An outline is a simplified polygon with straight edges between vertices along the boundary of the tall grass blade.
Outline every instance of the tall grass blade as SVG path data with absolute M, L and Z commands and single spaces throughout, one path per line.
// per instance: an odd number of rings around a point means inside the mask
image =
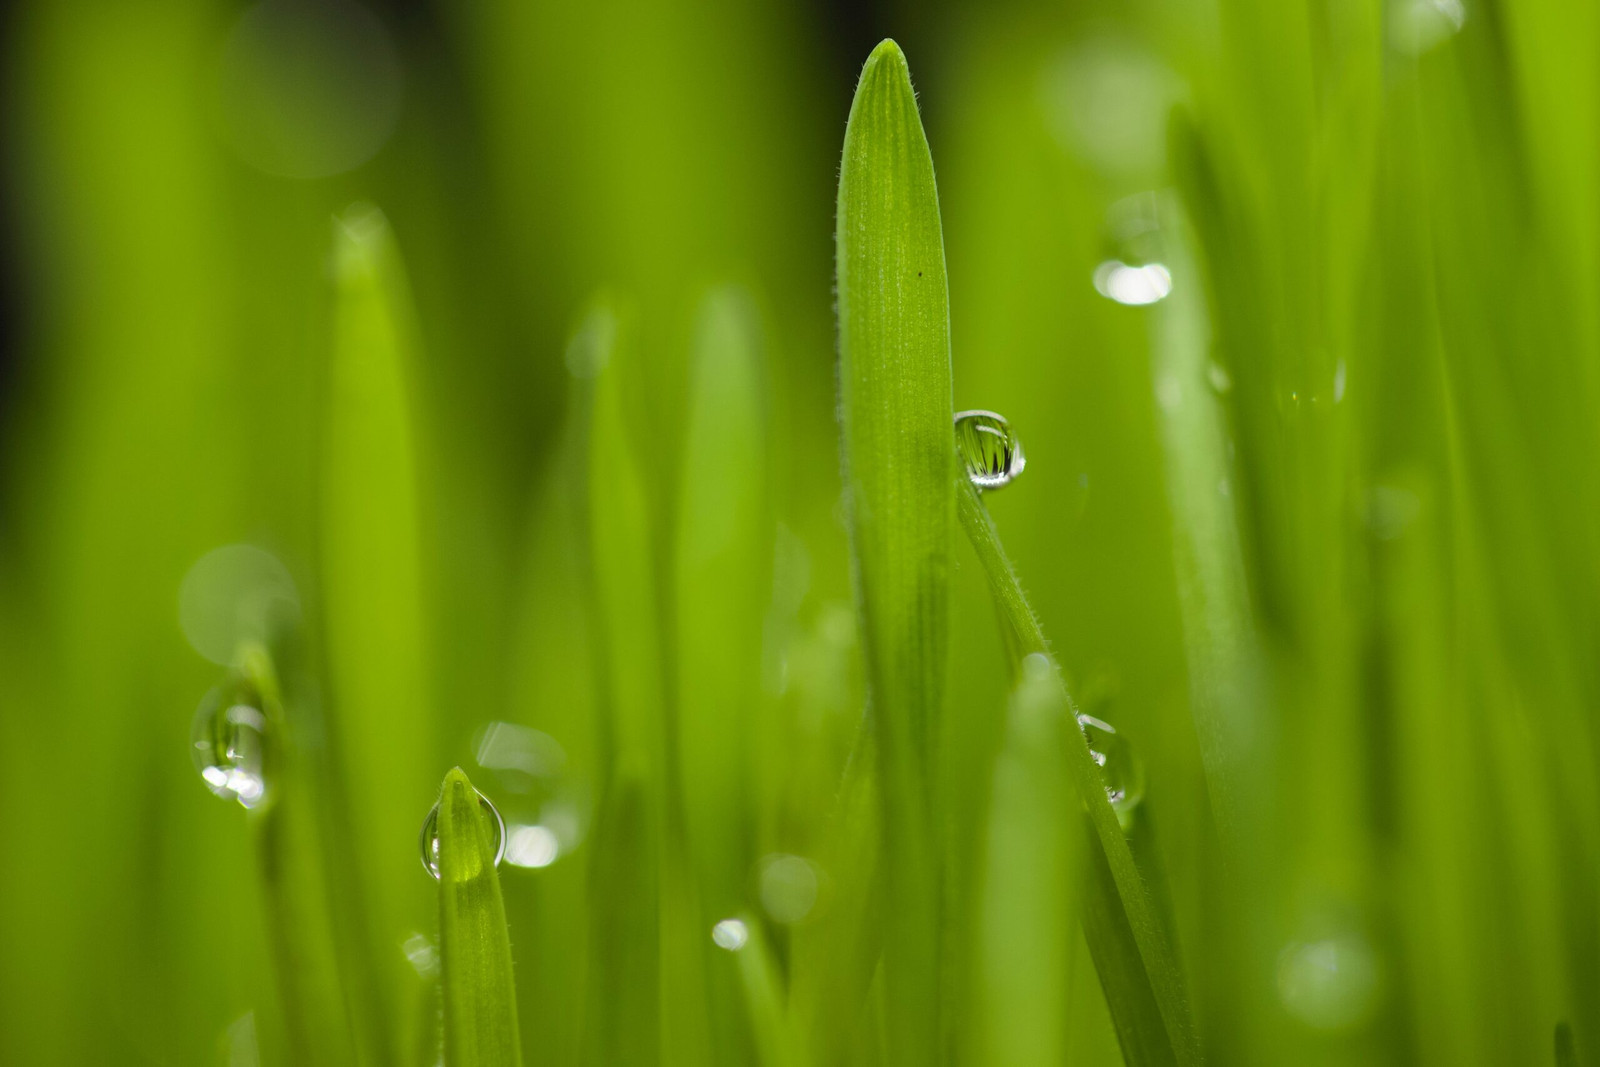
M 400 942 L 426 925 L 426 887 L 415 877 L 416 812 L 426 810 L 433 767 L 419 526 L 418 473 L 411 384 L 418 343 L 410 298 L 391 230 L 383 214 L 371 206 L 351 208 L 334 226 L 336 304 L 323 445 L 320 558 L 331 694 L 330 722 L 343 786 L 353 873 L 344 890 L 360 900 L 380 1017 L 395 1020 L 405 963 Z
M 234 667 L 218 696 L 224 708 L 236 703 L 257 709 L 264 719 L 263 738 L 267 748 L 263 771 L 273 795 L 272 803 L 250 817 L 255 845 L 288 1053 L 295 1063 L 336 1065 L 356 1062 L 354 1031 L 346 1012 L 347 996 L 341 978 L 329 888 L 323 862 L 325 854 L 315 804 L 321 799 L 297 744 L 270 651 L 252 643 L 241 648 Z
M 438 836 L 440 957 L 443 1010 L 445 1067 L 517 1067 L 522 1063 L 509 936 L 495 861 L 494 828 L 478 793 L 461 769 L 448 771 L 442 786 L 437 822 Z
M 1070 954 L 1075 936 L 1080 857 L 1083 838 L 1065 764 L 1068 706 L 1049 660 L 1040 653 L 1026 658 L 1009 707 L 1004 745 L 995 768 L 977 929 L 978 1053 L 975 1062 L 997 1064 L 1060 1064 L 1068 1061 L 1067 1015 Z
M 1169 928 L 1138 867 L 1080 729 L 1066 730 L 1067 764 L 1093 830 L 1090 863 L 1101 875 L 1086 884 L 1085 930 L 1128 1063 L 1197 1064 L 1200 1058 L 1189 1007 L 1184 976 L 1168 934 Z M 962 525 L 987 573 L 1011 647 L 1020 655 L 1049 654 L 1047 641 L 1026 599 L 994 525 L 976 489 L 964 479 L 957 496 Z M 1077 713 L 1057 673 L 1057 683 L 1074 721 Z
M 847 125 L 839 183 L 836 256 L 843 447 L 852 554 L 885 816 L 886 884 L 894 906 L 885 916 L 885 991 L 891 1056 L 896 1062 L 931 1063 L 938 1059 L 939 878 L 932 819 L 930 748 L 943 695 L 948 639 L 948 592 L 953 516 L 952 410 L 947 285 L 938 201 L 932 162 L 904 56 L 892 40 L 876 47 L 862 71 Z

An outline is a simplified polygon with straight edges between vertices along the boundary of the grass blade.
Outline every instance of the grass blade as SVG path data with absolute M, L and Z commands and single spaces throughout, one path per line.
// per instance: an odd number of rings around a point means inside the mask
M 438 771 L 431 766 L 432 721 L 428 715 L 416 453 L 409 393 L 417 343 L 410 298 L 392 234 L 383 213 L 369 206 L 348 211 L 335 227 L 336 308 L 326 413 L 321 504 L 321 571 L 332 704 L 330 715 L 347 802 L 352 874 L 344 890 L 362 901 L 369 955 L 377 967 L 373 995 L 381 1018 L 395 1019 L 402 978 L 401 940 L 425 925 L 428 901 L 414 869 L 415 812 L 426 807 L 427 785 Z
M 1057 1064 L 1067 1062 L 1068 1036 L 1066 1010 L 1081 839 L 1065 767 L 1067 706 L 1048 659 L 1037 653 L 1024 660 L 1020 680 L 1012 696 L 1004 745 L 995 769 L 977 935 L 980 1029 L 978 1062 L 1001 1064 Z
M 240 704 L 259 710 L 265 723 L 263 736 L 267 749 L 263 772 L 275 799 L 251 818 L 277 986 L 283 1014 L 287 1048 L 294 1062 L 310 1065 L 352 1063 L 356 1054 L 341 980 L 318 825 L 314 789 L 297 748 L 272 657 L 264 646 L 252 644 L 240 648 L 235 667 L 217 695 L 223 707 Z
M 438 840 L 440 951 L 446 1067 L 515 1067 L 521 1063 L 511 952 L 503 901 L 494 861 L 494 831 L 477 790 L 458 767 L 446 774 L 440 796 L 437 823 Z
M 1065 730 L 1066 761 L 1093 828 L 1090 863 L 1103 874 L 1086 883 L 1085 929 L 1126 1058 L 1130 1064 L 1163 1063 L 1192 1064 L 1200 1060 L 1189 1009 L 1184 977 L 1157 905 L 1136 864 L 1081 730 Z M 989 578 L 1013 652 L 1022 656 L 1049 652 L 1043 632 L 1026 599 L 992 521 L 975 488 L 964 480 L 957 496 L 962 524 Z M 1074 720 L 1077 712 L 1057 673 L 1057 684 Z
M 941 225 L 933 167 L 904 56 L 894 41 L 883 41 L 865 63 L 847 125 L 839 183 L 836 256 L 843 447 L 852 554 L 882 786 L 888 890 L 896 905 L 885 918 L 885 989 L 891 1057 L 899 1063 L 935 1063 L 938 1038 L 939 881 L 931 819 L 931 740 L 942 699 L 948 640 L 948 590 L 953 518 L 950 349 L 947 286 Z

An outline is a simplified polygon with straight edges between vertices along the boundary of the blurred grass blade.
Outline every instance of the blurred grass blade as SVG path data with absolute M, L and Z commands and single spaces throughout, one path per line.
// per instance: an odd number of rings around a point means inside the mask
M 1132 1065 L 1161 1063 L 1194 1064 L 1200 1059 L 1188 1003 L 1185 979 L 1168 934 L 1172 924 L 1164 919 L 1134 859 L 1081 729 L 1065 730 L 1067 764 L 1094 831 L 1090 863 L 1105 874 L 1086 883 L 1085 930 L 1127 1060 Z M 962 524 L 987 574 L 1014 647 L 1024 655 L 1048 654 L 1048 645 L 1001 544 L 998 533 L 976 489 L 964 479 L 957 495 Z M 1057 683 L 1074 722 L 1078 714 L 1057 673 Z
M 502 896 L 494 861 L 496 831 L 477 791 L 459 767 L 446 774 L 440 796 L 437 823 L 438 840 L 441 985 L 443 1002 L 445 1067 L 516 1067 L 521 1061 L 510 944 Z
M 735 959 L 756 1052 L 756 1062 L 762 1067 L 802 1067 L 809 1062 L 803 1053 L 798 1037 L 792 1033 L 786 1013 L 784 992 L 778 966 L 760 920 L 752 914 L 741 914 L 731 921 L 744 943 L 726 946 Z
M 315 805 L 318 798 L 296 744 L 271 654 L 263 645 L 251 644 L 240 648 L 235 665 L 219 694 L 221 708 L 239 704 L 259 710 L 265 725 L 262 731 L 265 754 L 262 777 L 272 794 L 271 803 L 251 815 L 252 824 L 288 1051 L 294 1063 L 338 1065 L 357 1061 L 339 963 Z
M 1068 707 L 1047 656 L 1036 652 L 1025 659 L 1010 705 L 1004 745 L 995 768 L 976 937 L 979 1001 L 978 1062 L 997 1064 L 1058 1064 L 1068 1062 L 1067 1013 L 1070 959 L 1074 938 L 1082 835 L 1065 766 Z
M 600 725 L 604 794 L 590 861 L 592 961 L 586 1029 L 590 1057 L 600 1062 L 650 1063 L 704 1054 L 706 932 L 698 914 L 681 823 L 670 817 L 671 731 L 662 650 L 657 519 L 637 437 L 638 362 L 633 320 L 608 298 L 596 301 L 582 326 L 587 375 L 592 377 L 586 478 L 588 538 L 596 629 L 597 685 L 604 708 Z
M 1578 1067 L 1578 1063 L 1572 1029 L 1569 1023 L 1562 1021 L 1556 1025 L 1554 1036 L 1554 1056 L 1556 1067 Z
M 742 903 L 747 857 L 741 854 L 750 812 L 745 777 L 750 766 L 750 721 L 759 703 L 763 624 L 769 596 L 773 530 L 766 498 L 766 419 L 758 321 L 751 300 L 740 290 L 726 286 L 710 293 L 702 305 L 692 360 L 687 435 L 678 488 L 675 580 L 678 668 L 678 749 L 696 871 L 711 914 L 725 915 Z
M 948 596 L 953 500 L 952 408 L 947 287 L 940 216 L 932 162 L 904 57 L 894 41 L 883 41 L 865 63 L 847 125 L 838 193 L 836 254 L 843 447 L 852 553 L 882 787 L 888 891 L 894 905 L 885 916 L 885 989 L 891 1057 L 898 1063 L 932 1063 L 938 1059 L 939 881 L 931 816 L 931 747 L 943 695 L 948 639 Z
M 435 746 L 428 706 L 416 459 L 409 383 L 418 344 L 409 294 L 388 222 L 375 207 L 353 207 L 335 225 L 335 328 L 327 397 L 321 503 L 321 571 L 332 704 L 330 717 L 344 789 L 353 875 L 343 890 L 360 900 L 382 1018 L 396 1020 L 402 979 L 401 940 L 425 925 L 427 888 L 414 877 L 415 812 L 426 809 Z

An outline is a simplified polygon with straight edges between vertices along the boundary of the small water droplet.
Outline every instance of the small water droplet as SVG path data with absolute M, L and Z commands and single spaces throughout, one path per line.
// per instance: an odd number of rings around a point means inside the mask
M 1223 366 L 1215 362 L 1209 362 L 1207 369 L 1207 379 L 1214 390 L 1221 395 L 1225 395 L 1231 391 L 1233 384 L 1231 377 Z
M 436 801 L 425 819 L 419 837 L 421 860 L 428 873 L 436 880 L 441 879 L 440 844 L 438 829 L 439 805 Z M 494 853 L 493 864 L 497 867 L 505 856 L 507 847 L 507 835 L 505 825 L 499 812 L 486 796 L 478 792 L 480 807 L 491 823 L 494 831 Z
M 1124 827 L 1130 822 L 1134 811 L 1142 800 L 1145 786 L 1142 764 L 1126 738 L 1107 722 L 1087 714 L 1078 714 L 1077 720 L 1089 744 L 1091 757 L 1100 769 L 1108 798 Z
M 419 976 L 425 979 L 432 979 L 439 974 L 439 956 L 437 946 L 425 935 L 417 931 L 402 942 L 401 949 L 413 968 Z
M 1103 261 L 1095 270 L 1093 277 L 1094 286 L 1101 295 L 1118 303 L 1130 306 L 1144 306 L 1158 302 L 1170 294 L 1172 286 L 1170 270 L 1163 263 L 1153 262 L 1141 265 L 1131 265 L 1117 259 Z
M 803 857 L 792 855 L 775 855 L 767 857 L 762 863 L 760 874 L 760 896 L 764 909 L 774 921 L 787 924 L 799 922 L 808 916 L 817 902 L 819 891 L 819 880 L 815 867 Z
M 537 869 L 547 867 L 557 859 L 561 851 L 559 838 L 552 828 L 542 825 L 525 825 L 515 824 L 510 827 L 505 851 L 506 861 L 516 867 Z
M 1156 399 L 1163 410 L 1170 412 L 1177 411 L 1182 401 L 1182 385 L 1176 376 L 1172 374 L 1162 374 L 1155 383 Z
M 957 413 L 955 417 L 955 431 L 957 447 L 972 483 L 982 489 L 999 488 L 1011 482 L 1025 467 L 1025 455 L 1020 440 L 1012 431 L 1003 417 L 991 411 L 974 410 Z
M 1333 398 L 1335 403 L 1342 402 L 1346 389 L 1346 365 L 1343 360 L 1339 360 L 1335 368 L 1333 382 Z
M 749 933 L 745 923 L 739 919 L 731 918 L 718 921 L 712 929 L 712 939 L 717 946 L 731 952 L 741 950 L 748 941 Z
M 1370 488 L 1366 495 L 1365 517 L 1368 528 L 1374 538 L 1387 541 L 1400 537 L 1421 510 L 1421 502 L 1415 494 L 1405 489 L 1380 485 Z
M 268 800 L 267 763 L 267 719 L 255 700 L 240 692 L 230 692 L 225 700 L 223 689 L 216 689 L 207 694 L 193 720 L 191 736 L 191 754 L 196 768 L 207 787 L 217 796 L 238 802 L 249 810 L 260 807 Z
M 1375 1004 L 1378 980 L 1378 960 L 1366 939 L 1355 930 L 1344 930 L 1316 940 L 1291 943 L 1280 954 L 1277 973 L 1279 999 L 1290 1014 L 1312 1028 L 1325 1031 L 1344 1030 L 1359 1024 L 1369 1016 Z

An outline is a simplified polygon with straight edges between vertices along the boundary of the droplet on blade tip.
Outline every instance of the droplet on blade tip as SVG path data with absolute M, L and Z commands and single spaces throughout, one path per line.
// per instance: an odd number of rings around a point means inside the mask
M 442 870 L 438 824 L 440 805 L 436 801 L 425 819 L 419 837 L 421 862 L 432 878 L 437 881 L 442 878 Z M 507 835 L 504 822 L 497 808 L 486 796 L 474 789 L 480 803 L 480 809 L 488 816 L 494 831 L 494 853 L 492 866 L 498 867 L 505 857 L 507 846 Z

